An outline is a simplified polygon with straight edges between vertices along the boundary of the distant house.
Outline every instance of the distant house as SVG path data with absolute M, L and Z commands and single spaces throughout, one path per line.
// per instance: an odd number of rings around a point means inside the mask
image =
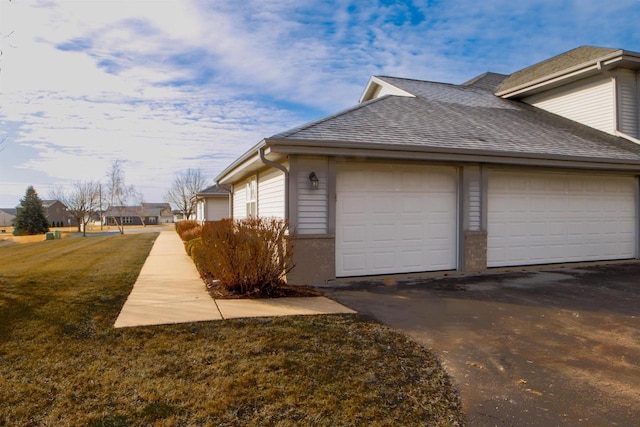
M 178 210 L 174 210 L 172 211 L 173 217 L 173 221 L 176 222 L 182 221 L 186 219 L 182 211 Z
M 13 222 L 17 213 L 17 209 L 15 208 L 0 208 L 0 228 L 4 228 L 13 226 Z
M 122 220 L 122 225 L 154 225 L 173 222 L 173 215 L 169 203 L 142 203 L 141 205 L 133 206 L 114 207 L 105 211 L 105 225 L 120 225 Z
M 197 202 L 196 207 L 196 220 L 199 222 L 214 221 L 229 217 L 231 216 L 229 198 L 229 193 L 215 185 L 213 185 L 197 193 L 196 198 Z
M 157 212 L 158 223 L 173 223 L 174 221 L 173 213 L 171 207 L 169 203 L 142 203 L 143 209 L 151 215 L 155 215 Z
M 44 211 L 50 227 L 58 227 L 77 226 L 77 221 L 69 213 L 66 205 L 58 200 L 42 200 Z M 17 209 L 20 209 L 19 205 Z

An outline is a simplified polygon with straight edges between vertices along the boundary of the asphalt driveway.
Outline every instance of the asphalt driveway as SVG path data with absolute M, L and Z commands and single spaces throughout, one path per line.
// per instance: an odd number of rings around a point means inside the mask
M 634 426 L 640 424 L 640 262 L 540 271 L 498 273 L 480 276 L 406 280 L 364 281 L 322 289 L 327 296 L 402 331 L 438 355 L 460 391 L 469 426 L 598 426 L 605 425 Z

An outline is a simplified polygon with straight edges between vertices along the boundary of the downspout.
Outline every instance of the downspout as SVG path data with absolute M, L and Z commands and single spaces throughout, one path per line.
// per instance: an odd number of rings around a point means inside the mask
M 264 146 L 258 149 L 259 158 L 265 165 L 281 170 L 284 174 L 285 185 L 284 200 L 284 204 L 285 208 L 284 212 L 285 220 L 289 220 L 289 172 L 287 168 L 280 164 L 267 159 L 264 154 Z

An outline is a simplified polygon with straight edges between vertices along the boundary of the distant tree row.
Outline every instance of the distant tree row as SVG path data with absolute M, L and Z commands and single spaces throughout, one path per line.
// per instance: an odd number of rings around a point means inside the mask
M 138 193 L 133 185 L 127 185 L 125 180 L 124 161 L 117 160 L 112 163 L 107 173 L 107 180 L 106 184 L 94 181 L 74 181 L 68 188 L 59 188 L 51 192 L 50 197 L 59 201 L 65 205 L 69 214 L 76 220 L 78 231 L 86 235 L 87 225 L 94 216 L 103 214 L 107 210 L 114 210 L 119 220 L 115 222 L 121 234 L 124 234 L 124 223 L 123 219 L 127 205 L 133 202 L 141 205 L 143 201 L 142 195 Z M 200 170 L 194 169 L 189 169 L 176 175 L 171 187 L 165 195 L 165 200 L 176 207 L 187 220 L 195 216 L 197 202 L 196 195 L 205 188 L 206 182 Z M 42 201 L 33 187 L 29 185 L 24 197 L 21 201 L 15 221 L 16 233 L 27 234 L 40 234 L 48 231 L 49 227 Z
M 76 220 L 79 232 L 86 236 L 87 223 L 97 214 L 101 216 L 105 209 L 114 209 L 122 213 L 122 209 L 134 198 L 142 198 L 133 186 L 126 185 L 122 160 L 115 160 L 108 172 L 106 185 L 95 181 L 74 181 L 67 189 L 59 188 L 51 192 L 51 197 L 58 200 L 66 206 L 69 214 Z M 28 186 L 24 197 L 21 201 L 14 222 L 16 234 L 41 234 L 49 231 L 49 225 L 42 202 L 33 186 Z M 122 217 L 118 224 L 119 233 L 124 234 Z

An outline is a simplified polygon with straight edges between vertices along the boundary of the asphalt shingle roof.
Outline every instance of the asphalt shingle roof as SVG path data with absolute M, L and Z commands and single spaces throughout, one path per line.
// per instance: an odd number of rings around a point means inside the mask
M 218 195 L 223 196 L 228 196 L 229 194 L 228 192 L 220 188 L 216 185 L 213 185 L 208 187 L 197 193 L 198 196 L 216 196 Z
M 593 62 L 607 55 L 621 50 L 622 49 L 588 46 L 582 46 L 556 56 L 523 69 L 512 74 L 503 82 L 497 91 L 500 92 L 515 88 L 519 86 L 583 64 Z
M 412 94 L 417 97 L 386 96 L 372 100 L 324 119 L 275 135 L 272 139 L 340 143 L 362 143 L 363 147 L 381 145 L 413 146 L 417 149 L 427 148 L 476 150 L 518 155 L 533 154 L 545 157 L 581 157 L 594 159 L 639 162 L 640 158 L 640 146 L 625 139 L 613 136 L 517 101 L 506 100 L 496 96 L 491 91 L 472 85 L 455 85 L 389 77 L 379 78 Z
M 508 75 L 500 74 L 497 73 L 487 72 L 468 81 L 462 84 L 465 86 L 469 86 L 476 87 L 488 90 L 495 92 L 505 79 L 509 77 Z

